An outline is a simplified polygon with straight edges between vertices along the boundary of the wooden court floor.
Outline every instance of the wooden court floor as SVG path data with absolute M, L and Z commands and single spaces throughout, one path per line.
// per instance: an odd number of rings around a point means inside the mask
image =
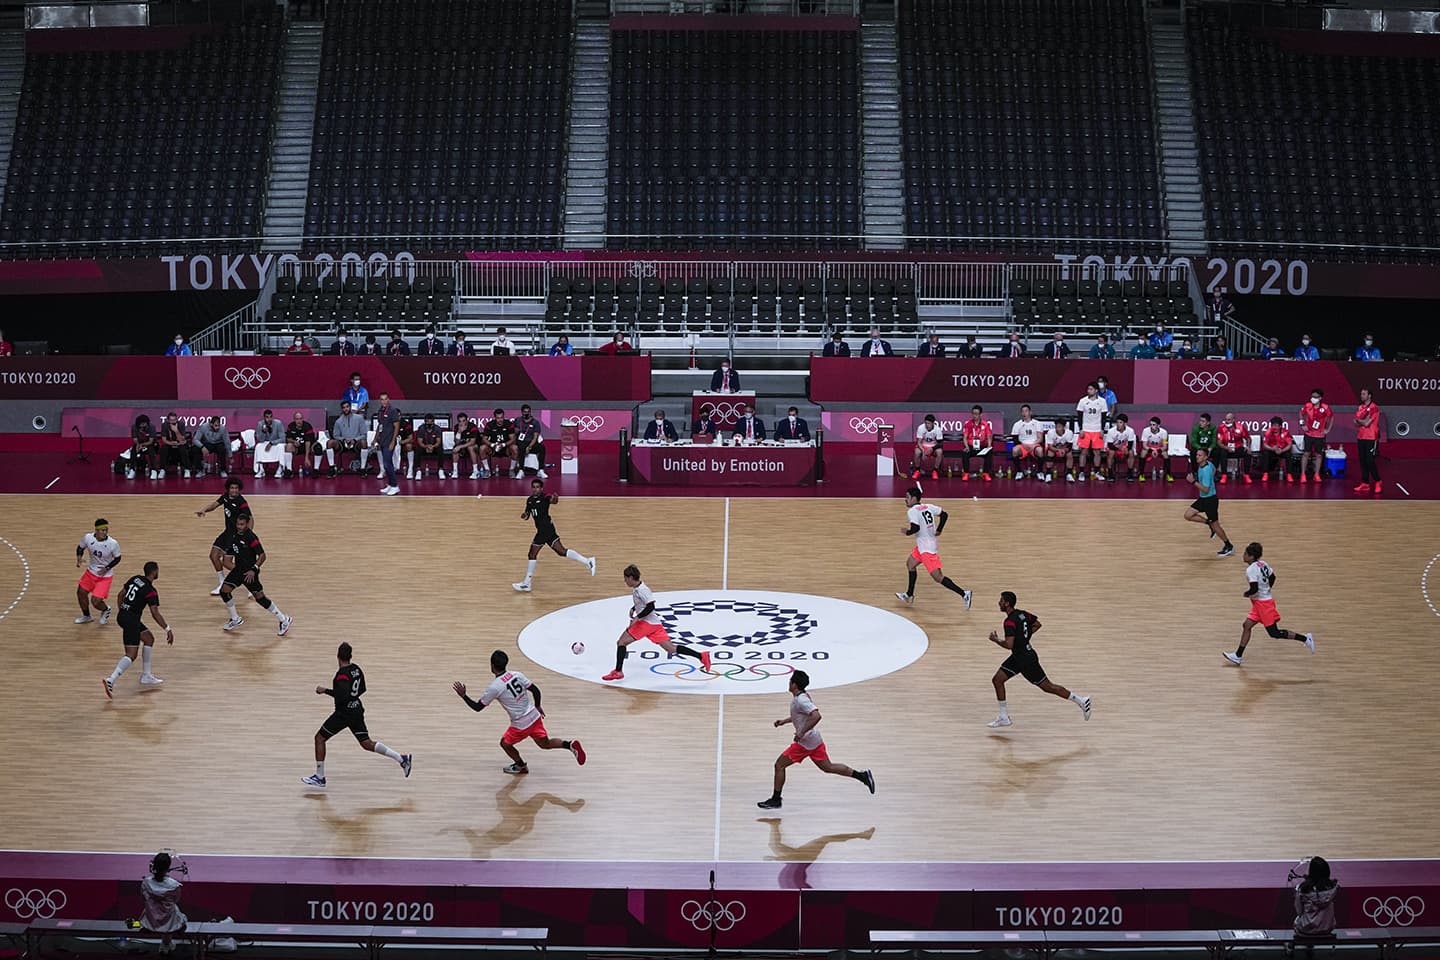
M 0 762 L 0 848 L 416 857 L 910 861 L 1290 858 L 1318 850 L 1336 858 L 1438 857 L 1440 620 L 1422 595 L 1422 574 L 1440 549 L 1440 503 L 1229 503 L 1223 518 L 1236 543 L 1263 540 L 1286 625 L 1317 632 L 1319 653 L 1257 633 L 1243 670 L 1222 661 L 1248 608 L 1240 556 L 1217 561 L 1201 526 L 1180 522 L 1178 502 L 956 500 L 941 544 L 948 574 L 978 591 L 974 610 L 923 579 L 913 609 L 892 598 L 904 584 L 901 502 L 734 499 L 726 500 L 564 500 L 553 512 L 567 545 L 599 556 L 599 577 L 547 554 L 529 596 L 515 593 L 530 535 L 519 499 L 254 497 L 258 531 L 270 555 L 265 586 L 297 623 L 283 640 L 260 608 L 244 600 L 245 628 L 227 636 L 206 554 L 221 522 L 192 516 L 204 497 L 0 496 L 0 580 L 0 612 L 29 584 L 1 622 L 0 724 L 7 736 Z M 654 589 L 774 589 L 844 598 L 899 612 L 929 633 L 929 652 L 909 667 L 875 680 L 815 692 L 832 758 L 876 771 L 878 794 L 806 767 L 793 769 L 778 820 L 757 809 L 788 735 L 768 722 L 787 713 L 785 695 L 721 697 L 630 692 L 561 677 L 519 656 L 515 637 L 530 620 L 567 605 L 626 593 L 620 569 L 638 562 Z M 161 563 L 160 598 L 178 639 L 154 655 L 164 688 L 140 690 L 135 666 L 108 702 L 99 683 L 122 652 L 116 627 L 76 626 L 74 544 L 104 514 L 125 553 L 117 584 L 151 558 Z M 502 774 L 501 711 L 471 713 L 448 688 L 455 678 L 483 687 L 489 650 L 499 646 L 542 686 L 551 734 L 583 737 L 592 760 L 581 769 L 565 754 L 528 750 L 529 777 Z M 298 779 L 312 770 L 311 737 L 329 707 L 312 689 L 330 678 L 336 642 L 349 639 L 368 677 L 367 715 L 372 736 L 417 758 L 412 779 L 343 736 L 332 741 L 325 794 L 307 795 Z M 991 676 L 1003 655 L 984 638 L 1000 621 L 994 599 L 1008 588 L 1046 624 L 1034 641 L 1052 678 L 1094 698 L 1094 719 L 1017 681 L 1008 696 L 1016 727 L 994 733 Z M 1440 605 L 1440 562 L 1431 570 L 1430 601 Z

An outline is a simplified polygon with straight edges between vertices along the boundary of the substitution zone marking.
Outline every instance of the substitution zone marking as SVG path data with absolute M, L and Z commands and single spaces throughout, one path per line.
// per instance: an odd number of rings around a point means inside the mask
M 1440 554 L 1436 554 L 1427 564 L 1424 569 L 1420 580 L 1420 586 L 1423 598 L 1428 608 L 1438 617 L 1440 617 L 1440 609 L 1437 609 L 1435 602 L 1431 597 L 1428 590 L 1428 578 L 1432 569 L 1440 560 Z
M 31 580 L 31 573 L 27 558 L 13 543 L 4 537 L 0 537 L 0 542 L 14 552 L 21 564 L 23 572 L 23 581 L 19 593 L 0 614 L 0 620 L 4 619 L 24 598 L 29 588 Z

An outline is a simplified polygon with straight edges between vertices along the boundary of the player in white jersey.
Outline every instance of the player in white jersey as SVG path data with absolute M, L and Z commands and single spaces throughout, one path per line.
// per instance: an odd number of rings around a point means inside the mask
M 923 423 L 916 429 L 915 446 L 912 465 L 912 479 L 920 479 L 922 472 L 928 471 L 933 479 L 938 479 L 941 462 L 943 458 L 943 431 L 940 427 L 934 414 L 926 414 Z
M 948 521 L 948 513 L 935 505 L 922 502 L 923 493 L 919 487 L 913 487 L 906 491 L 907 524 L 901 527 L 902 535 L 915 536 L 915 545 L 907 561 L 908 583 L 906 592 L 897 592 L 896 597 L 907 604 L 913 604 L 918 568 L 922 563 L 936 582 L 961 596 L 967 611 L 971 606 L 972 592 L 954 583 L 943 571 L 938 551 L 938 538 Z
M 586 763 L 586 753 L 578 740 L 566 740 L 550 737 L 543 724 L 544 712 L 541 706 L 541 690 L 521 672 L 508 669 L 509 658 L 505 652 L 497 650 L 491 654 L 490 665 L 494 679 L 482 693 L 479 701 L 469 698 L 464 682 L 456 681 L 451 686 L 470 708 L 478 712 L 497 700 L 509 715 L 510 723 L 500 741 L 500 746 L 513 762 L 502 771 L 514 775 L 528 774 L 528 766 L 514 745 L 532 738 L 541 750 L 564 749 L 570 751 L 580 766 Z
M 1169 433 L 1162 427 L 1160 417 L 1151 417 L 1147 427 L 1140 435 L 1139 440 L 1142 459 L 1140 482 L 1146 482 L 1147 477 L 1152 477 L 1157 481 L 1173 482 L 1173 477 L 1169 470 Z
M 1105 447 L 1104 439 L 1105 421 L 1110 409 L 1107 401 L 1098 394 L 1098 383 L 1092 382 L 1086 386 L 1086 395 L 1078 401 L 1075 408 L 1080 420 L 1079 428 L 1080 470 L 1084 472 L 1087 451 L 1093 451 L 1093 461 L 1090 477 L 1095 476 L 1100 470 Z
M 1011 451 L 1013 475 L 1017 478 L 1026 475 L 1033 477 L 1044 473 L 1044 429 L 1040 421 L 1034 419 L 1030 405 L 1024 404 L 1021 408 L 1021 417 L 1012 426 L 1015 438 L 1015 443 Z
M 1276 578 L 1275 570 L 1262 560 L 1263 548 L 1259 542 L 1252 542 L 1245 549 L 1243 555 L 1249 587 L 1244 595 L 1252 601 L 1251 609 L 1242 625 L 1242 634 L 1240 643 L 1234 653 L 1226 651 L 1223 655 L 1230 662 L 1236 665 L 1242 665 L 1244 653 L 1250 639 L 1252 629 L 1258 623 L 1264 626 L 1268 635 L 1277 639 L 1292 639 L 1303 643 L 1310 652 L 1315 652 L 1315 641 L 1313 633 L 1300 633 L 1277 627 L 1281 618 L 1275 604 L 1272 591 Z
M 643 581 L 638 567 L 632 564 L 627 566 L 623 572 L 625 584 L 632 589 L 631 623 L 617 640 L 615 669 L 601 678 L 607 681 L 623 680 L 623 664 L 628 655 L 628 645 L 638 640 L 651 640 L 672 656 L 679 655 L 700 660 L 702 671 L 711 671 L 711 654 L 707 651 L 697 651 L 690 647 L 672 642 L 656 610 L 654 594 Z
M 1077 439 L 1069 421 L 1056 421 L 1045 435 L 1046 466 L 1044 476 L 1045 482 L 1051 482 L 1060 471 L 1059 466 L 1063 459 L 1065 471 L 1064 475 L 1067 481 L 1074 482 L 1074 451 Z
M 1127 471 L 1127 482 L 1134 483 L 1136 479 L 1136 447 L 1137 439 L 1135 431 L 1128 425 L 1128 416 L 1122 413 L 1117 416 L 1114 423 L 1106 434 L 1107 456 L 1107 467 L 1109 482 L 1117 482 L 1117 465 L 1123 463 Z
M 78 583 L 77 594 L 81 615 L 73 621 L 77 624 L 91 623 L 94 619 L 90 611 L 91 601 L 100 612 L 99 623 L 104 626 L 109 620 L 111 611 L 105 600 L 109 594 L 113 578 L 113 570 L 122 561 L 120 544 L 108 535 L 108 521 L 102 517 L 95 521 L 94 532 L 84 535 L 76 548 L 76 567 L 86 566 L 86 555 L 88 551 L 88 566 Z
M 855 770 L 846 765 L 831 761 L 822 737 L 815 727 L 822 718 L 819 711 L 806 691 L 810 679 L 806 672 L 798 670 L 791 675 L 789 689 L 792 699 L 788 717 L 773 721 L 773 726 L 779 728 L 790 722 L 795 730 L 792 744 L 775 760 L 774 786 L 772 796 L 756 805 L 764 810 L 782 808 L 782 792 L 788 767 L 802 762 L 808 758 L 823 772 L 856 779 L 868 788 L 871 794 L 875 794 L 875 782 L 871 770 Z

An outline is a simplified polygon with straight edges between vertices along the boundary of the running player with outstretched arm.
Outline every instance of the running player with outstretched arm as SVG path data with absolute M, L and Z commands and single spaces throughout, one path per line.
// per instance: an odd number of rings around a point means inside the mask
M 913 604 L 918 565 L 923 564 L 933 579 L 946 588 L 960 595 L 968 611 L 972 602 L 972 592 L 954 583 L 943 571 L 938 551 L 937 538 L 943 531 L 948 521 L 948 513 L 937 506 L 922 502 L 922 492 L 919 487 L 913 487 L 906 491 L 907 525 L 900 528 L 903 535 L 915 537 L 915 545 L 907 561 L 908 581 L 907 591 L 895 593 L 896 597 L 908 605 Z
M 456 680 L 451 686 L 472 710 L 480 711 L 497 699 L 510 717 L 510 724 L 501 737 L 500 746 L 513 762 L 502 770 L 516 776 L 528 774 L 528 765 L 516 749 L 516 745 L 532 738 L 541 750 L 564 749 L 572 753 L 579 765 L 585 765 L 586 753 L 578 740 L 564 740 L 549 736 L 543 724 L 544 712 L 541 706 L 541 690 L 522 673 L 508 669 L 509 656 L 504 652 L 496 650 L 490 656 L 490 666 L 495 679 L 483 691 L 478 701 L 468 697 L 465 683 Z
M 113 698 L 114 684 L 133 663 L 138 653 L 142 655 L 142 672 L 139 682 L 143 685 L 158 685 L 164 682 L 152 673 L 151 664 L 154 635 L 142 622 L 142 614 L 148 607 L 155 622 L 165 630 L 168 645 L 173 645 L 174 639 L 173 631 L 160 612 L 158 594 L 153 584 L 158 577 L 158 564 L 152 560 L 144 565 L 143 574 L 131 577 L 121 588 L 117 621 L 122 630 L 123 655 L 110 675 L 102 680 L 106 696 Z
M 226 482 L 223 494 L 205 508 L 196 512 L 196 517 L 201 518 L 217 508 L 223 508 L 225 527 L 212 544 L 209 556 L 213 568 L 217 575 L 217 586 L 211 592 L 212 597 L 220 595 L 226 574 L 223 560 L 229 539 L 236 533 L 235 518 L 240 512 L 251 513 L 248 503 L 242 494 L 242 482 L 239 478 L 231 477 Z
M 532 492 L 526 500 L 525 509 L 521 516 L 522 521 L 534 519 L 536 531 L 529 549 L 527 569 L 523 580 L 511 585 L 517 592 L 530 592 L 532 588 L 532 579 L 542 549 L 548 546 L 558 555 L 586 566 L 592 577 L 596 572 L 596 557 L 587 557 L 564 546 L 549 514 L 550 507 L 558 503 L 559 495 L 553 493 L 547 494 L 544 490 L 544 480 L 537 478 L 531 481 Z
M 1005 617 L 1003 638 L 993 630 L 987 639 L 1011 652 L 991 679 L 998 701 L 998 716 L 987 725 L 992 728 L 1012 726 L 1005 691 L 1006 681 L 1017 674 L 1023 675 L 1025 679 L 1043 691 L 1075 703 L 1082 711 L 1083 719 L 1089 721 L 1091 714 L 1091 699 L 1077 694 L 1049 680 L 1030 642 L 1033 633 L 1042 627 L 1036 615 L 1016 608 L 1017 598 L 1012 591 L 1003 591 L 998 604 Z
M 400 753 L 370 738 L 366 724 L 363 704 L 360 699 L 367 689 L 363 672 L 352 660 L 353 651 L 349 642 L 342 642 L 337 649 L 338 668 L 331 687 L 316 686 L 315 693 L 333 697 L 335 708 L 316 733 L 314 738 L 316 769 L 314 774 L 301 779 L 308 786 L 323 788 L 327 784 L 324 767 L 328 739 L 346 728 L 350 729 L 362 749 L 377 753 L 396 761 L 401 767 L 405 777 L 409 778 L 412 768 L 412 755 Z
M 797 670 L 791 676 L 788 689 L 792 697 L 789 716 L 772 722 L 777 729 L 790 722 L 795 730 L 792 744 L 776 759 L 773 792 L 769 798 L 756 804 L 762 809 L 780 809 L 782 805 L 782 793 L 788 767 L 810 758 L 822 772 L 855 779 L 865 785 L 871 794 L 875 794 L 875 781 L 871 770 L 855 770 L 844 764 L 831 761 L 823 739 L 816 727 L 823 717 L 807 692 L 810 676 L 804 671 Z
M 708 672 L 711 667 L 711 654 L 707 651 L 702 652 L 685 645 L 677 644 L 671 641 L 656 610 L 656 601 L 653 593 L 643 581 L 638 566 L 631 564 L 623 571 L 625 584 L 632 589 L 631 623 L 617 640 L 615 669 L 601 678 L 607 681 L 616 681 L 624 679 L 623 668 L 624 662 L 628 655 L 628 645 L 638 640 L 649 640 L 659 646 L 672 656 L 679 655 L 700 660 L 702 669 Z
M 267 558 L 262 545 L 250 528 L 251 516 L 248 512 L 242 512 L 235 517 L 236 532 L 229 539 L 226 550 L 225 564 L 228 572 L 219 592 L 229 614 L 229 620 L 223 627 L 228 633 L 245 622 L 238 614 L 233 599 L 233 591 L 243 586 L 248 590 L 255 602 L 275 616 L 279 622 L 277 636 L 286 636 L 294 620 L 284 614 L 276 604 L 266 596 L 259 578 L 259 570 Z
M 1272 588 L 1277 579 L 1273 568 L 1262 560 L 1263 548 L 1259 542 L 1252 542 L 1245 549 L 1242 556 L 1247 565 L 1246 575 L 1250 585 L 1244 596 L 1252 601 L 1251 609 L 1243 623 L 1240 644 L 1233 653 L 1226 651 L 1223 655 L 1231 664 L 1242 665 L 1245 651 L 1250 640 L 1252 628 L 1258 623 L 1263 626 L 1270 637 L 1278 639 L 1290 639 L 1302 642 L 1310 652 L 1315 653 L 1315 641 L 1313 633 L 1301 633 L 1277 627 L 1281 618 L 1273 598 Z
M 94 532 L 85 534 L 76 548 L 76 567 L 85 566 L 88 551 L 88 566 L 77 586 L 77 598 L 82 614 L 73 621 L 77 624 L 91 623 L 94 619 L 90 614 L 91 601 L 100 612 L 99 623 L 103 626 L 109 621 L 110 609 L 106 603 L 113 580 L 113 570 L 122 560 L 119 542 L 109 537 L 107 520 L 99 517 L 94 524 Z

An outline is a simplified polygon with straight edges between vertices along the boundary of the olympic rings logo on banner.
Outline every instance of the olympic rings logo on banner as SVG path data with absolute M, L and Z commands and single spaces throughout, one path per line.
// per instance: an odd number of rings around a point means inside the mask
M 709 900 L 704 903 L 694 900 L 687 900 L 681 907 L 680 911 L 682 919 L 689 923 L 698 931 L 704 932 L 713 929 L 723 932 L 732 929 L 747 916 L 744 902 L 732 901 L 726 903 L 716 900 Z
M 1426 905 L 1422 898 L 1414 896 L 1404 899 L 1397 896 L 1391 896 L 1383 899 L 1372 896 L 1363 901 L 1362 910 L 1367 918 L 1379 926 L 1386 927 L 1394 925 L 1409 926 L 1422 916 Z
M 46 892 L 40 889 L 24 890 L 17 888 L 11 888 L 5 893 L 4 903 L 20 920 L 37 919 L 52 919 L 67 905 L 67 898 L 63 891 L 57 889 Z
M 867 434 L 873 434 L 877 432 L 880 425 L 886 422 L 885 418 L 869 417 L 851 417 L 849 421 L 849 425 L 851 429 L 858 433 Z
M 585 433 L 600 431 L 606 424 L 606 419 L 602 416 L 583 415 L 571 418 L 580 432 Z
M 1192 392 L 1198 394 L 1213 394 L 1217 393 L 1228 384 L 1228 374 L 1222 371 L 1218 372 L 1204 371 L 1188 371 L 1181 376 L 1181 383 Z
M 711 401 L 705 401 L 700 408 L 700 413 L 704 416 L 712 416 L 720 420 L 737 420 L 745 413 L 745 404 L 740 402 L 728 401 L 718 403 Z
M 739 664 L 730 664 L 733 669 L 723 672 L 716 668 L 706 671 L 691 665 L 674 661 L 667 661 L 650 665 L 650 670 L 655 674 L 673 679 L 685 680 L 689 682 L 707 682 L 719 679 L 728 679 L 740 682 L 757 682 L 776 677 L 783 677 L 795 672 L 794 667 L 784 663 L 765 663 L 753 665 L 748 668 Z M 752 673 L 756 676 L 739 676 L 746 673 Z M 674 672 L 667 672 L 667 668 L 674 668 Z
M 258 389 L 271 380 L 271 373 L 267 367 L 227 367 L 223 373 L 223 377 L 228 384 L 237 389 Z

